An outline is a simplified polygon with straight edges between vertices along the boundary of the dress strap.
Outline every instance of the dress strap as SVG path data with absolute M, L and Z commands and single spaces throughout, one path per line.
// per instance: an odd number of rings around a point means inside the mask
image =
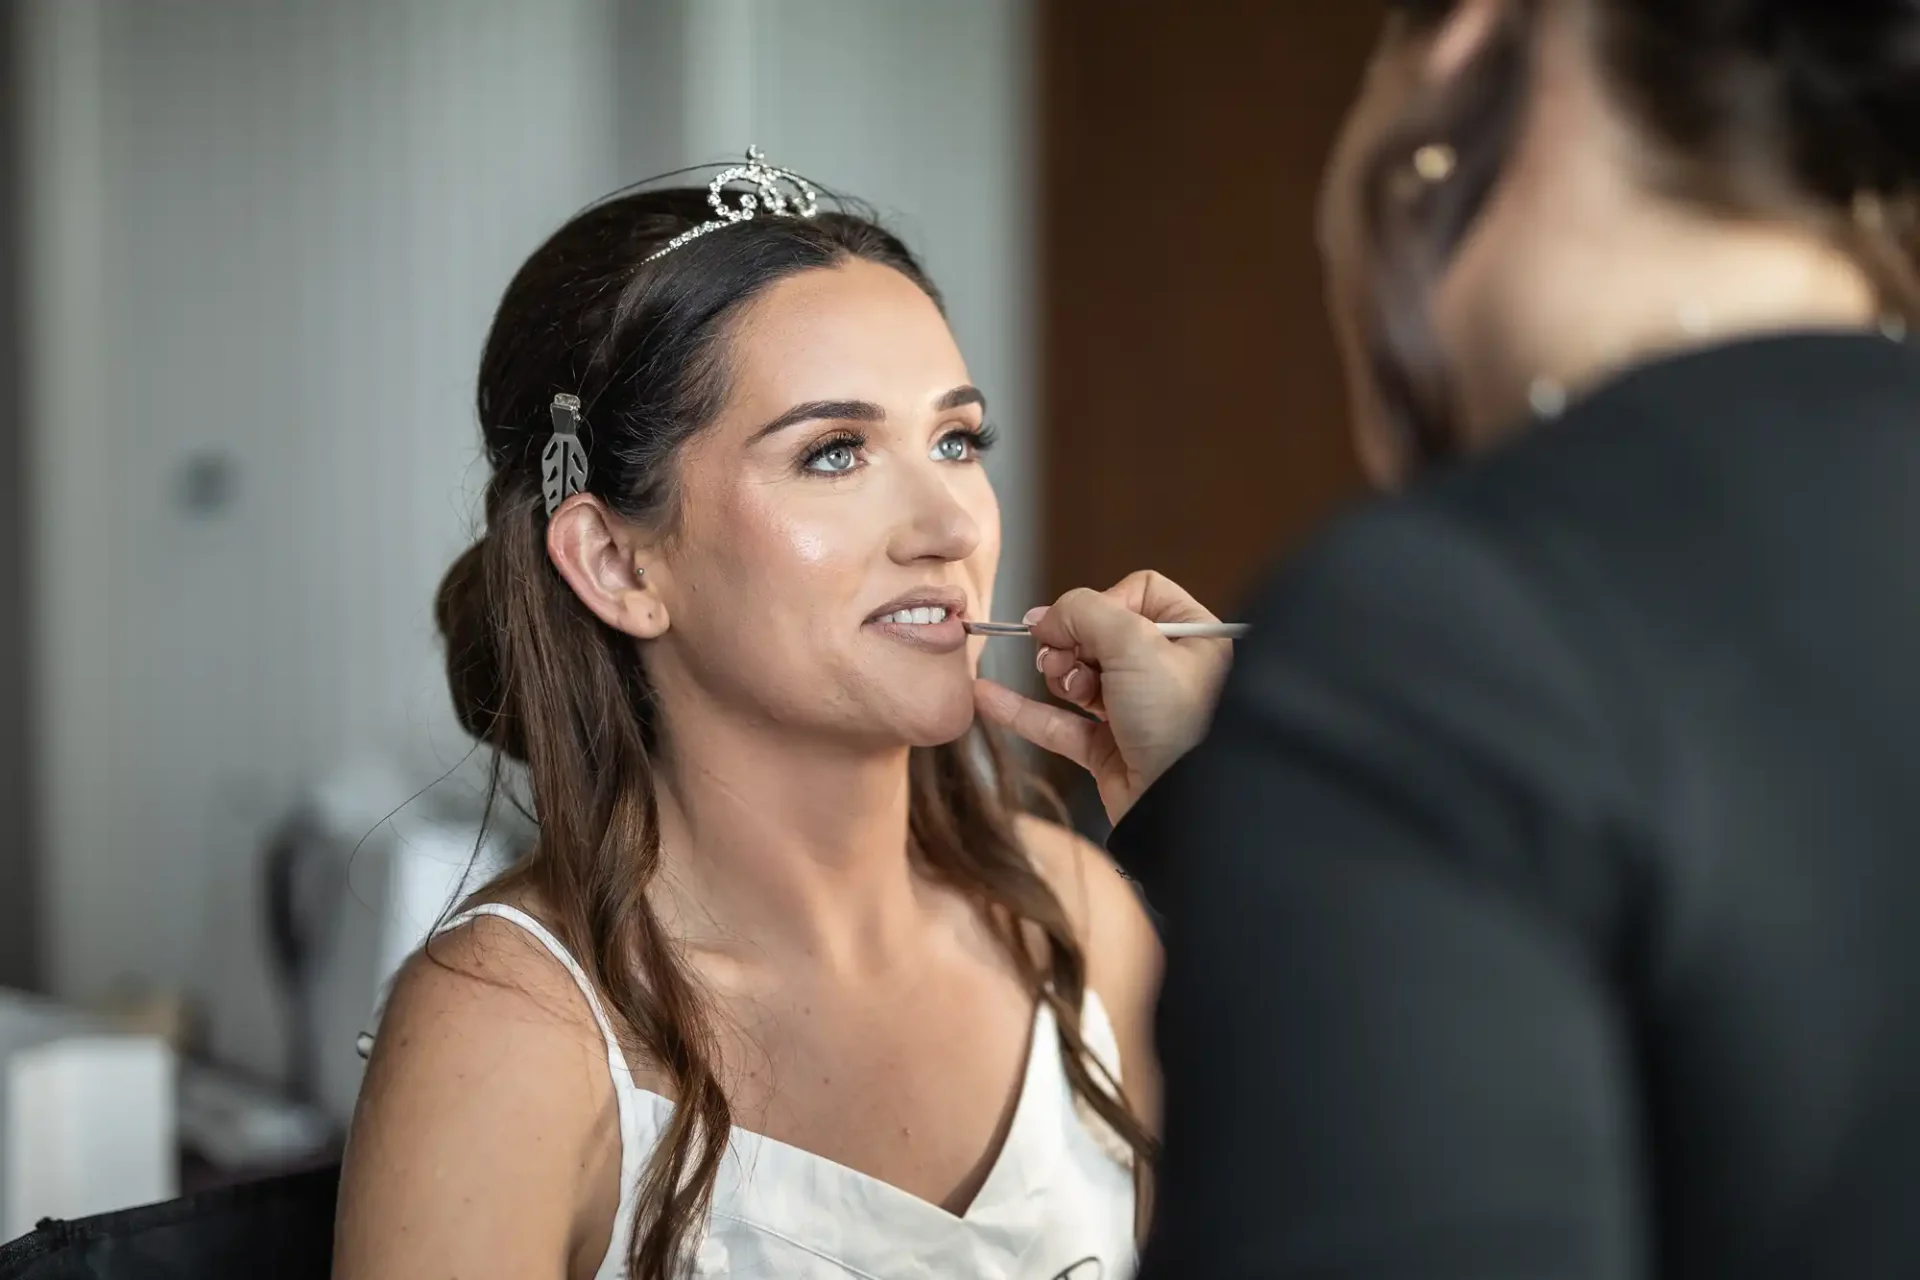
M 587 1002 L 607 1049 L 610 1069 L 614 1072 L 616 1088 L 624 1081 L 631 1084 L 631 1076 L 622 1051 L 598 995 L 583 968 L 555 935 L 533 916 L 521 909 L 507 904 L 490 902 L 478 905 L 451 918 L 435 930 L 435 936 L 455 930 L 485 915 L 506 920 L 532 935 L 566 969 Z
M 625 1259 L 635 1219 L 640 1168 L 653 1143 L 647 1130 L 652 1113 L 641 1096 L 597 992 L 577 960 L 548 928 L 527 912 L 505 903 L 482 903 L 449 919 L 435 930 L 435 936 L 462 927 L 480 917 L 490 916 L 505 920 L 533 936 L 566 969 L 584 996 L 605 1044 L 621 1135 L 619 1200 L 608 1250 L 596 1274 L 597 1280 L 610 1280 L 625 1275 Z

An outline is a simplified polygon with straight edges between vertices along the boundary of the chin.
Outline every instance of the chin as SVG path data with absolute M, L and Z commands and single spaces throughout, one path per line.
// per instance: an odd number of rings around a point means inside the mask
M 975 707 L 970 679 L 963 687 L 950 690 L 921 690 L 916 697 L 902 699 L 889 709 L 886 718 L 897 737 L 913 747 L 932 747 L 954 742 L 965 736 L 975 721 Z

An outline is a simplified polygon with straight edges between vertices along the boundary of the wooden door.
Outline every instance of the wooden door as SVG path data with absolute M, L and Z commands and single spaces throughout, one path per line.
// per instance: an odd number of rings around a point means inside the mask
M 1107 585 L 1137 567 L 1165 571 L 1218 611 L 1231 611 L 1265 565 L 1362 486 L 1346 431 L 1345 395 L 1324 310 L 1313 224 L 1319 173 L 1379 26 L 1378 0 L 1044 0 L 1038 50 L 1041 78 L 1043 529 L 1046 586 Z

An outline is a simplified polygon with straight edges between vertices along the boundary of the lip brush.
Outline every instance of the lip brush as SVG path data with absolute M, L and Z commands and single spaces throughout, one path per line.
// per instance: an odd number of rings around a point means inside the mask
M 1250 630 L 1246 623 L 1155 623 L 1160 634 L 1171 639 L 1235 639 L 1245 637 Z M 997 638 L 1012 638 L 1030 636 L 1032 627 L 1023 623 L 979 622 L 969 620 L 962 623 L 968 634 Z

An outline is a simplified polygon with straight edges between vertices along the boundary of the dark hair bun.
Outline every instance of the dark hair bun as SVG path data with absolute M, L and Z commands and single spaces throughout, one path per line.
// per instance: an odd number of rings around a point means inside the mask
M 435 598 L 435 622 L 445 644 L 447 677 L 455 712 L 464 729 L 479 740 L 494 746 L 512 759 L 525 761 L 526 749 L 519 722 L 508 707 L 500 642 L 502 638 L 489 599 L 486 578 L 486 543 L 484 539 L 460 554 L 443 578 Z

